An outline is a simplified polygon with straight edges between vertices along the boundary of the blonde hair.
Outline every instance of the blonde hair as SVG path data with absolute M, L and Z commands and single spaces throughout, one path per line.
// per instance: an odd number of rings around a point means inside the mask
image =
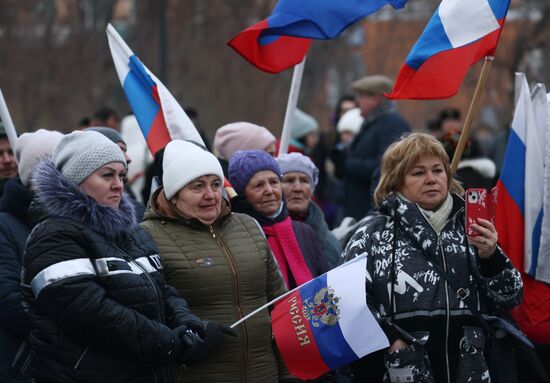
M 378 208 L 383 199 L 391 193 L 400 190 L 403 185 L 406 173 L 421 159 L 427 157 L 435 157 L 441 160 L 448 178 L 447 185 L 449 192 L 463 195 L 464 190 L 460 184 L 453 176 L 450 169 L 449 158 L 442 144 L 434 137 L 428 134 L 422 133 L 413 133 L 404 137 L 390 145 L 383 155 L 381 165 L 381 175 L 380 180 L 374 194 L 375 203 Z

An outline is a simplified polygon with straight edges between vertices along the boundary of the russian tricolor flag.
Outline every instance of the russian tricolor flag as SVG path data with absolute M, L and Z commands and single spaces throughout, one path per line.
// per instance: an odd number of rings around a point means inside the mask
M 443 0 L 409 54 L 397 77 L 392 93 L 387 96 L 391 99 L 442 99 L 451 97 L 457 93 L 469 67 L 484 57 L 494 55 L 509 6 L 511 0 Z
M 389 341 L 366 304 L 365 284 L 366 272 L 366 257 L 359 257 L 320 276 L 301 286 L 275 306 L 271 314 L 273 331 L 278 348 L 290 373 L 301 379 L 315 379 L 328 371 L 350 363 L 368 354 L 389 346 Z
M 331 39 L 336 37 L 347 27 L 358 20 L 378 10 L 386 4 L 390 4 L 395 8 L 403 8 L 407 0 L 280 0 L 269 17 L 239 33 L 228 44 L 252 64 L 258 68 L 270 73 L 277 73 L 289 68 L 303 61 L 311 43 L 311 39 Z
M 525 332 L 535 337 L 537 326 L 550 318 L 550 285 L 539 281 L 549 277 L 545 272 L 548 265 L 548 249 L 541 247 L 541 229 L 545 220 L 543 213 L 544 179 L 544 144 L 547 140 L 545 132 L 547 128 L 546 116 L 537 114 L 545 114 L 548 109 L 543 100 L 537 99 L 543 95 L 536 91 L 533 99 L 524 73 L 516 73 L 516 105 L 501 175 L 497 185 L 498 189 L 496 228 L 499 234 L 499 244 L 514 264 L 522 273 L 524 292 L 524 302 L 514 310 L 514 317 Z M 537 104 L 545 108 L 539 111 Z M 543 241 L 542 245 L 547 245 L 548 241 Z
M 111 24 L 106 29 L 110 49 L 119 79 L 122 86 L 151 152 L 153 156 L 158 150 L 163 148 L 173 139 L 191 140 L 204 145 L 203 140 L 193 124 L 182 108 L 169 91 L 155 75 L 145 67 L 139 59 L 131 50 Z

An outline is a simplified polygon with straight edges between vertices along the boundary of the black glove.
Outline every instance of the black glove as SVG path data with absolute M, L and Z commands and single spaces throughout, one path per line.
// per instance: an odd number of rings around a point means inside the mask
M 180 363 L 182 359 L 184 352 L 185 345 L 182 342 L 182 338 L 188 330 L 186 326 L 179 326 L 172 330 L 172 338 L 171 343 L 165 354 L 163 355 L 162 362 L 166 364 L 173 364 Z
M 186 327 L 198 335 L 204 340 L 207 336 L 206 331 L 206 327 L 205 323 L 199 320 L 190 320 L 185 323 Z
M 181 342 L 183 346 L 183 351 L 182 362 L 187 365 L 190 365 L 198 363 L 202 361 L 206 358 L 208 351 L 206 344 L 198 335 L 188 329 L 185 333 L 180 334 Z
M 222 343 L 224 339 L 224 335 L 228 335 L 233 337 L 237 337 L 237 333 L 231 328 L 222 324 L 210 321 L 204 322 L 204 327 L 206 330 L 206 337 L 204 338 L 206 345 L 206 347 L 209 351 L 218 347 Z

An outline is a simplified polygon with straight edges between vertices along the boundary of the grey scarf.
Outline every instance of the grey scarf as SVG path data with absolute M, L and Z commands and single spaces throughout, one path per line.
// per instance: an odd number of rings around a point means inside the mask
M 436 232 L 439 235 L 443 229 L 451 213 L 453 206 L 453 199 L 450 193 L 447 193 L 447 197 L 441 206 L 437 210 L 433 211 L 424 209 L 417 205 L 420 211 L 425 217 Z M 399 197 L 407 201 L 412 202 L 405 197 L 402 193 L 397 193 Z

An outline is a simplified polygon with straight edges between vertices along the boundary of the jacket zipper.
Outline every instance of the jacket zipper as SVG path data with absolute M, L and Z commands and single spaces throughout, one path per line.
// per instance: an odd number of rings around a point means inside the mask
M 446 278 L 444 283 L 445 291 L 445 301 L 446 305 L 445 309 L 446 317 L 445 340 L 445 354 L 446 368 L 447 382 L 451 383 L 450 378 L 450 371 L 449 354 L 448 350 L 449 346 L 449 339 L 450 317 L 450 303 L 448 289 L 448 283 Z M 429 227 L 433 230 L 437 237 L 437 249 L 440 250 L 443 262 L 443 267 L 445 272 L 448 272 L 447 267 L 445 255 L 443 247 L 441 241 L 441 234 L 437 232 L 423 213 L 419 211 L 420 214 L 424 219 L 427 223 Z M 448 218 L 447 222 L 442 230 L 443 231 L 448 222 L 454 219 L 464 208 L 460 208 L 452 217 Z
M 445 278 L 444 286 L 445 286 L 446 314 L 446 318 L 445 341 L 445 352 L 446 368 L 447 382 L 450 383 L 450 368 L 448 348 L 449 348 L 449 338 L 450 316 L 450 305 L 448 289 L 448 283 Z M 440 240 L 440 236 L 438 233 L 438 248 L 440 249 L 443 262 L 443 266 L 446 273 L 447 271 L 447 267 L 446 260 L 444 252 L 443 247 Z
M 239 314 L 241 318 L 245 316 L 244 315 L 240 303 L 239 281 L 236 266 L 233 257 L 230 253 L 221 239 L 214 231 L 213 226 L 208 226 L 210 233 L 226 257 L 230 266 L 231 270 L 233 274 L 233 278 L 235 286 L 234 293 L 234 297 Z M 248 337 L 247 333 L 246 324 L 242 322 L 243 334 L 243 338 L 245 346 L 243 357 L 243 374 L 244 382 L 248 381 L 247 380 L 246 375 L 246 371 L 248 351 Z
M 119 251 L 123 254 L 123 258 L 128 262 L 134 265 L 143 271 L 144 276 L 151 285 L 151 286 L 155 292 L 155 298 L 158 310 L 157 312 L 158 314 L 158 322 L 163 323 L 161 316 L 161 309 L 159 293 L 155 282 L 146 270 L 137 262 L 132 258 L 126 254 L 126 253 L 119 249 Z
M 89 347 L 88 345 L 81 355 L 75 364 L 73 369 L 75 370 L 78 369 L 79 366 L 82 361 L 89 350 L 90 349 L 90 345 Z

